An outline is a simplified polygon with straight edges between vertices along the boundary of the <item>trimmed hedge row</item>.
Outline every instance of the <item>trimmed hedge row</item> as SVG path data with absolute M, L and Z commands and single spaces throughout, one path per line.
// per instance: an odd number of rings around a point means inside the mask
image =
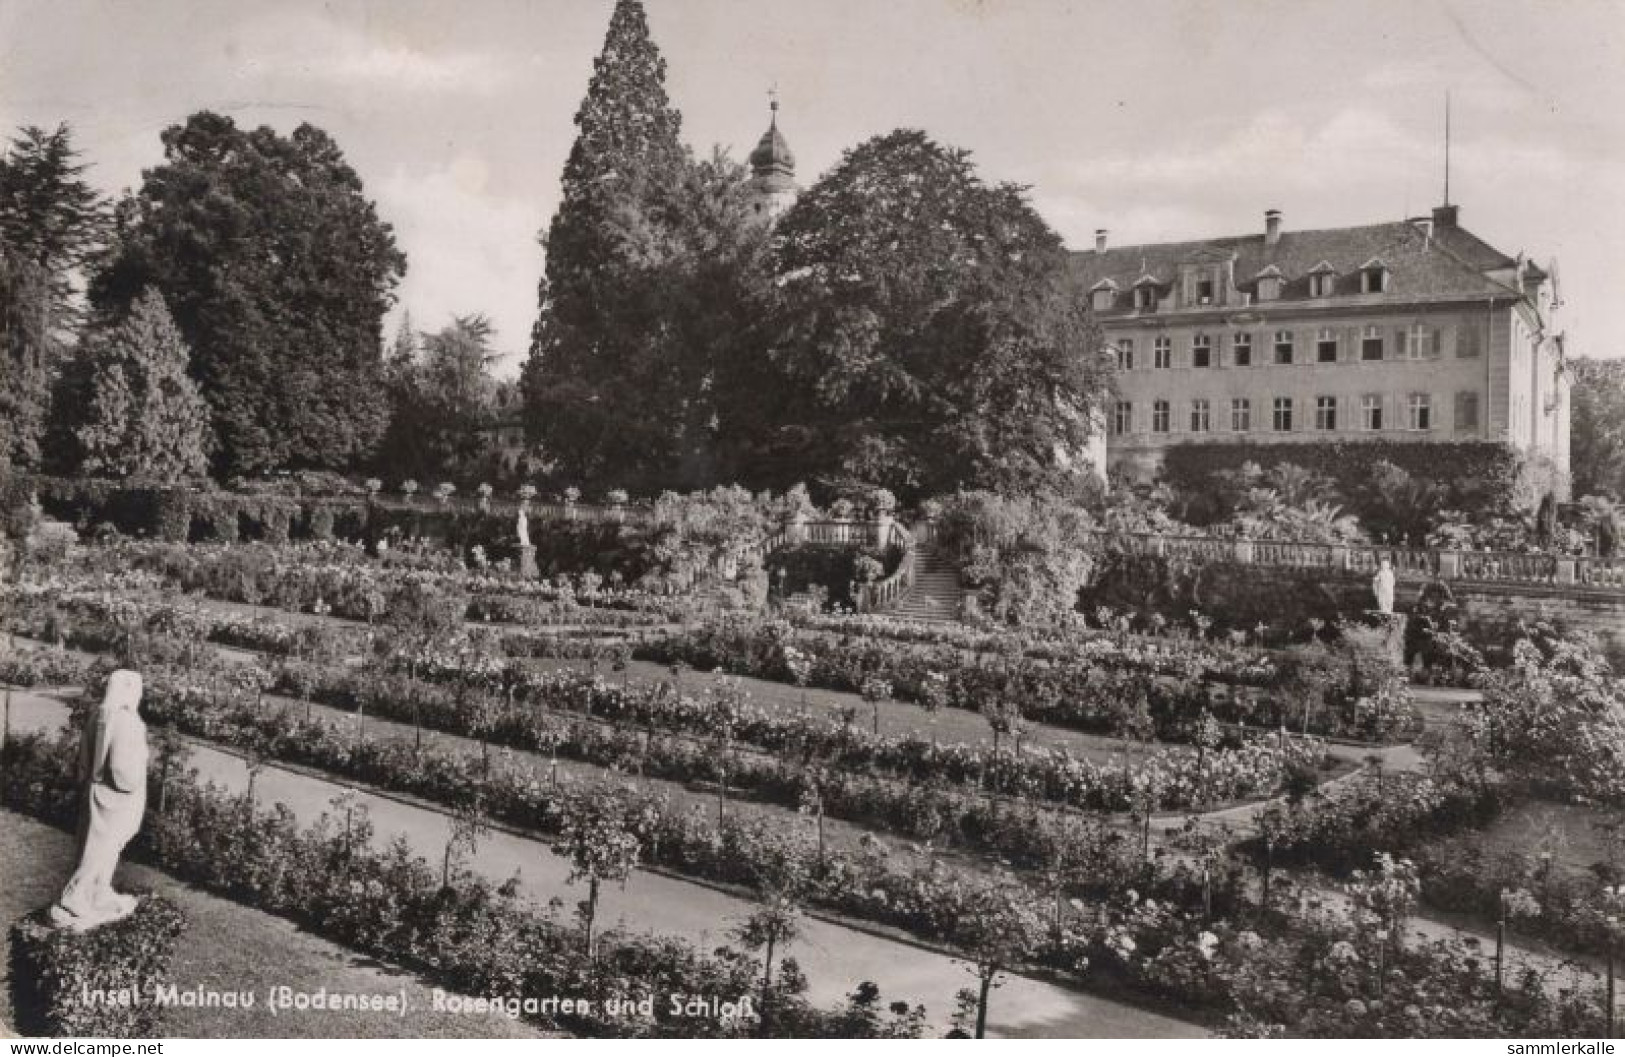
M 433 538 L 461 552 L 479 545 L 491 560 L 518 559 L 516 528 L 511 514 L 454 507 L 439 509 L 384 503 L 370 497 L 291 497 L 201 490 L 179 485 L 145 485 L 114 481 L 33 475 L 19 478 L 35 491 L 46 514 L 89 531 L 106 525 L 127 536 L 178 542 L 234 543 L 253 540 L 279 545 L 294 540 L 361 540 L 370 543 L 390 535 Z M 630 583 L 653 565 L 648 528 L 635 522 L 564 521 L 536 517 L 531 524 L 541 573 L 594 569 L 606 575 L 617 570 Z
M 157 989 L 165 984 L 176 943 L 185 928 L 185 917 L 172 902 L 160 896 L 142 895 L 133 915 L 82 933 L 53 926 L 45 909 L 21 919 L 11 930 L 11 966 L 17 1027 L 25 1037 L 149 1038 L 159 1035 Z M 86 994 L 128 995 L 131 1001 L 85 1001 Z

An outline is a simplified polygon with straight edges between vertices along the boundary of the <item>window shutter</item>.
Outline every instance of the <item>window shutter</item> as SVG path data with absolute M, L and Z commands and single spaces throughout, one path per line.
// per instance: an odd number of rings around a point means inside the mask
M 1441 358 L 1443 354 L 1442 341 L 1442 330 L 1438 327 L 1433 327 L 1430 332 L 1431 336 L 1431 346 L 1429 358 L 1433 359 L 1437 359 Z
M 1407 330 L 1403 327 L 1398 327 L 1395 332 L 1395 359 L 1404 359 L 1408 358 L 1409 352 Z

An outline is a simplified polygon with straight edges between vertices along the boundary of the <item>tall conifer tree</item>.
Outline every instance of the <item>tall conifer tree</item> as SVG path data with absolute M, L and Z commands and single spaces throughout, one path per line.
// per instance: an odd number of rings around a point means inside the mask
M 560 463 L 563 472 L 586 480 L 626 473 L 649 447 L 647 432 L 627 429 L 645 419 L 638 405 L 654 395 L 645 391 L 666 349 L 656 338 L 662 325 L 656 292 L 659 284 L 661 200 L 683 177 L 689 158 L 679 139 L 680 117 L 669 101 L 664 84 L 666 64 L 651 38 L 640 0 L 618 0 L 586 97 L 575 118 L 578 133 L 563 174 L 561 203 L 545 236 L 546 267 L 539 291 L 539 314 L 522 383 L 532 433 Z

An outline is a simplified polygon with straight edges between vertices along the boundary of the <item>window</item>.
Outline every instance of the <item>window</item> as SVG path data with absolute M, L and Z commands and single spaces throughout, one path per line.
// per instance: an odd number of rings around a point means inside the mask
M 1381 395 L 1364 395 L 1361 400 L 1362 428 L 1368 431 L 1379 431 L 1383 429 L 1383 403 Z
M 1320 396 L 1316 398 L 1315 425 L 1317 430 L 1328 431 L 1333 431 L 1337 429 L 1337 398 L 1333 396 Z
M 1236 432 L 1249 432 L 1251 427 L 1250 400 L 1243 398 L 1234 398 L 1231 402 L 1231 431 Z
M 1282 280 L 1279 275 L 1264 275 L 1257 280 L 1256 288 L 1259 301 L 1273 301 L 1279 299 Z
M 1324 363 L 1336 363 L 1338 359 L 1338 341 L 1335 331 L 1329 328 L 1322 328 L 1319 332 L 1317 339 L 1317 362 Z
M 1196 334 L 1192 342 L 1192 366 L 1196 368 L 1207 368 L 1212 366 L 1212 349 L 1211 338 L 1205 334 Z
M 1403 344 L 1406 357 L 1412 360 L 1435 358 L 1437 354 L 1436 332 L 1431 328 L 1423 324 L 1413 324 L 1403 336 Z
M 1117 401 L 1114 408 L 1113 432 L 1119 435 L 1131 433 L 1133 426 L 1133 406 L 1131 402 L 1125 401 Z
M 1361 349 L 1361 357 L 1363 361 L 1381 361 L 1384 357 L 1384 344 L 1381 329 L 1373 325 L 1364 327 L 1362 334 Z
M 1205 279 L 1197 281 L 1197 303 L 1201 305 L 1208 305 L 1213 303 L 1214 291 L 1214 282 L 1210 279 Z
M 1362 282 L 1362 293 L 1381 293 L 1386 291 L 1387 281 L 1387 270 L 1385 266 L 1375 265 L 1363 269 L 1361 274 Z
M 1171 339 L 1167 337 L 1157 337 L 1154 342 L 1154 359 L 1153 368 L 1158 369 L 1166 369 L 1171 368 Z
M 1204 433 L 1210 431 L 1211 424 L 1210 402 L 1206 399 L 1195 399 L 1191 402 L 1190 421 L 1190 431 L 1194 433 Z
M 1153 403 L 1152 424 L 1152 431 L 1156 433 L 1168 433 L 1170 429 L 1170 403 L 1166 400 L 1157 400 Z
M 1470 391 L 1457 393 L 1455 399 L 1455 427 L 1458 431 L 1463 430 L 1476 430 L 1479 426 L 1478 393 Z
M 1108 287 L 1101 287 L 1092 291 L 1092 306 L 1095 311 L 1104 311 L 1112 308 L 1116 292 L 1114 288 Z
M 1275 333 L 1274 338 L 1274 363 L 1288 365 L 1293 363 L 1293 335 L 1291 331 L 1282 330 Z
M 1476 358 L 1480 355 L 1481 347 L 1481 336 L 1476 325 L 1469 323 L 1465 323 L 1458 326 L 1456 332 L 1456 358 Z
M 1408 425 L 1411 430 L 1426 431 L 1431 429 L 1431 402 L 1429 394 L 1421 393 L 1412 393 L 1408 399 Z
M 1335 279 L 1334 273 L 1328 272 L 1319 272 L 1310 276 L 1310 291 L 1311 297 L 1320 298 L 1331 296 L 1334 291 Z
M 1290 432 L 1293 428 L 1293 399 L 1286 397 L 1276 397 L 1273 403 L 1273 430 L 1280 432 Z
M 1157 300 L 1155 287 L 1149 283 L 1135 287 L 1135 308 L 1146 312 L 1155 309 Z
M 1252 335 L 1248 333 L 1238 333 L 1233 336 L 1233 364 L 1238 367 L 1246 367 L 1251 365 L 1252 355 Z
M 1133 370 L 1135 366 L 1134 350 L 1134 340 L 1130 338 L 1119 339 L 1116 346 L 1118 369 L 1125 371 Z

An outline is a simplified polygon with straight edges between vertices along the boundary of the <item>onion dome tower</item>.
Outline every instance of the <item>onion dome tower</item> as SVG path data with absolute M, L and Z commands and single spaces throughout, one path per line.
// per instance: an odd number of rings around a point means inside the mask
M 770 126 L 748 158 L 753 174 L 747 185 L 751 195 L 753 211 L 765 222 L 771 222 L 792 203 L 798 192 L 794 179 L 795 159 L 784 136 L 777 126 L 778 99 L 776 91 L 770 93 Z

